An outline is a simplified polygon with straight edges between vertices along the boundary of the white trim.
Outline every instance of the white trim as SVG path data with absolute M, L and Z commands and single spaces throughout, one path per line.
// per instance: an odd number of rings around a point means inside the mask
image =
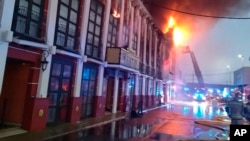
M 34 42 L 25 40 L 18 39 L 14 37 L 13 40 L 13 42 L 23 45 L 26 45 L 37 48 L 44 50 L 48 49 L 50 46 L 45 44 L 39 43 Z
M 103 63 L 106 63 L 92 58 L 89 58 L 88 56 L 87 61 L 87 62 L 91 62 L 101 65 L 106 65 Z
M 78 54 L 73 53 L 66 51 L 58 49 L 56 49 L 56 53 L 69 56 L 72 57 L 80 59 L 82 59 L 82 56 Z
M 139 74 L 139 71 L 131 68 L 120 65 L 111 64 L 107 64 L 107 67 L 113 68 L 117 68 L 129 71 L 136 73 L 134 74 Z
M 26 52 L 28 52 L 34 54 L 40 54 L 40 53 L 32 51 L 25 49 L 17 48 L 13 46 L 11 46 L 9 47 L 17 50 L 20 50 Z

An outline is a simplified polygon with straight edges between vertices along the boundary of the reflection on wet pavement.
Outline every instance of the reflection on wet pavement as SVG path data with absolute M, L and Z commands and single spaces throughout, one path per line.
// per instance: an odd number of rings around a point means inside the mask
M 217 123 L 219 128 L 213 128 L 209 127 L 204 124 L 197 124 L 193 121 L 198 120 L 204 120 L 213 119 L 217 116 L 226 116 L 225 111 L 222 110 L 220 105 L 208 103 L 204 103 L 174 104 L 169 104 L 159 109 L 154 110 L 145 112 L 143 118 L 136 118 L 117 121 L 112 123 L 81 131 L 68 134 L 68 135 L 58 137 L 51 139 L 45 141 L 81 141 L 85 140 L 98 141 L 118 141 L 127 140 L 132 141 L 136 140 L 155 141 L 174 141 L 184 139 L 214 140 L 217 138 L 227 139 L 227 133 L 220 129 L 224 129 L 228 128 L 228 125 L 222 124 L 221 125 Z M 229 123 L 229 121 L 226 122 Z

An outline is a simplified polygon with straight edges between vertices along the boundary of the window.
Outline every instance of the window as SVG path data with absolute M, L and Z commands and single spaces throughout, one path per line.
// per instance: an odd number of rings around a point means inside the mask
M 133 38 L 132 39 L 132 48 L 136 53 L 137 45 L 137 36 L 138 38 L 137 34 L 134 34 Z
M 13 32 L 14 30 L 14 36 L 18 36 L 18 38 L 23 39 L 39 42 L 44 42 L 43 39 L 43 37 L 41 37 L 42 26 L 43 6 L 44 1 L 40 0 L 16 0 L 14 12 L 13 22 L 12 27 Z
M 145 39 L 141 38 L 140 45 L 140 61 L 143 62 L 144 56 L 144 40 Z
M 98 72 L 96 67 L 91 65 L 85 65 L 83 69 L 82 79 L 81 88 L 81 96 L 83 100 L 82 105 L 81 118 L 83 118 L 87 117 L 92 116 L 93 112 L 93 109 L 92 109 L 94 102 L 94 95 L 96 91 L 97 74 Z
M 101 36 L 102 24 L 102 20 L 104 8 L 103 4 L 100 1 L 96 0 L 92 0 L 91 3 L 89 15 L 88 28 L 87 35 L 87 39 L 85 53 L 88 56 L 97 59 L 99 59 L 101 55 L 100 51 L 101 49 Z
M 58 5 L 58 10 L 56 26 L 55 35 L 55 45 L 62 49 L 75 52 L 77 49 L 77 39 L 78 37 L 77 32 L 79 12 L 79 8 L 80 4 L 79 0 L 59 0 Z
M 116 47 L 117 36 L 118 28 L 118 19 L 113 17 L 111 13 L 109 21 L 108 33 L 107 46 L 108 47 Z
M 128 47 L 128 46 L 129 42 L 128 44 L 129 40 L 129 29 L 127 24 L 125 22 L 124 24 L 122 36 L 123 41 L 123 45 Z
M 73 67 L 73 63 L 66 60 L 53 59 L 51 69 L 49 84 L 48 92 L 49 104 L 47 123 L 52 124 L 58 122 L 64 122 L 66 121 L 69 103 L 69 98 L 71 93 L 72 81 Z

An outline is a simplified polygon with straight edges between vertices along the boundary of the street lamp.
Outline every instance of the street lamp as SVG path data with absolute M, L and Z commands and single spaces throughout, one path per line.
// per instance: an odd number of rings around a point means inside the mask
M 238 58 L 240 58 L 241 59 L 242 67 L 244 66 L 244 56 L 242 54 L 238 54 Z

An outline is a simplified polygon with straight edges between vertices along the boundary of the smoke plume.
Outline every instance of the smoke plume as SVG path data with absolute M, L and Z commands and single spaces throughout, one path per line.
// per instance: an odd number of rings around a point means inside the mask
M 144 0 L 144 4 L 148 9 L 154 19 L 163 31 L 167 23 L 170 16 L 173 16 L 178 24 L 182 25 L 183 24 L 187 25 L 192 29 L 196 29 L 198 25 L 200 28 L 202 24 L 206 28 L 216 23 L 216 21 L 220 20 L 220 18 L 205 17 L 192 15 L 193 14 L 186 14 L 170 10 L 171 9 L 185 12 L 190 13 L 209 16 L 226 17 L 240 17 L 246 13 L 250 8 L 250 1 L 248 0 Z

